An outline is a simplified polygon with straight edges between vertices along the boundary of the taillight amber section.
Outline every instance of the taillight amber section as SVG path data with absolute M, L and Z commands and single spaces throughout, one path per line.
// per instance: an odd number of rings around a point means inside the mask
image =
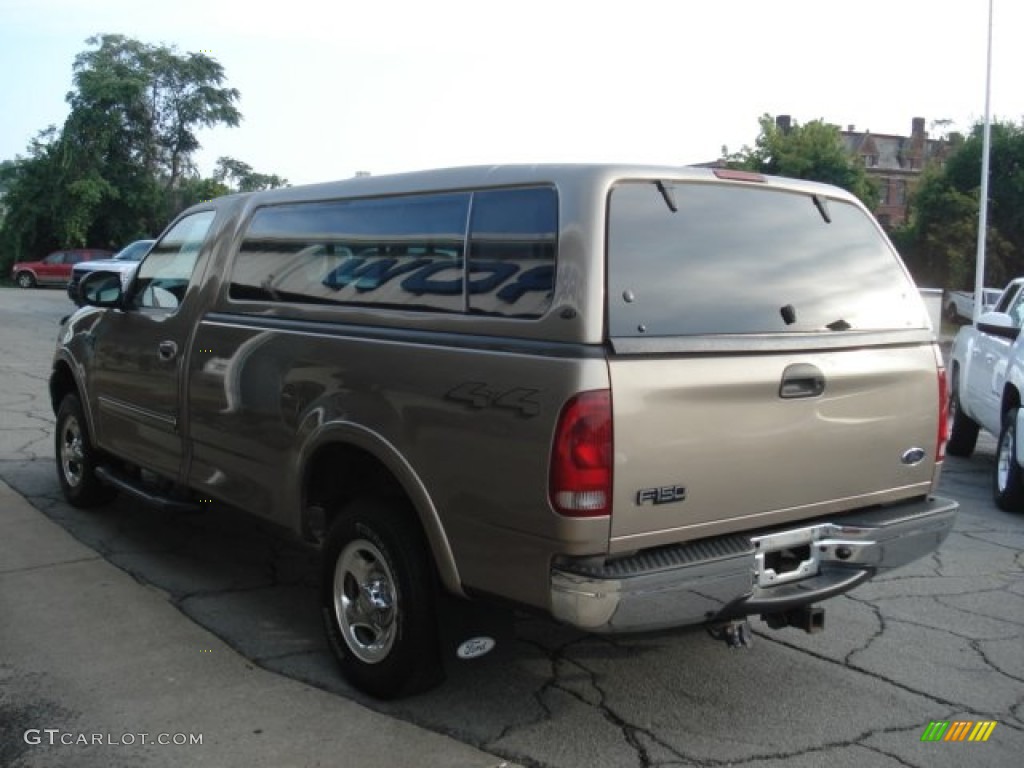
M 549 495 L 552 506 L 561 514 L 574 517 L 588 517 L 609 515 L 611 508 L 613 460 L 613 429 L 610 390 L 596 390 L 578 394 L 569 400 L 562 409 L 556 429 L 552 447 L 549 477 Z

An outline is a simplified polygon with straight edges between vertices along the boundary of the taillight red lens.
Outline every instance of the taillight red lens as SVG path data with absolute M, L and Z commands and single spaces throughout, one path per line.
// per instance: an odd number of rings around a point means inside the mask
M 938 371 L 939 395 L 939 417 L 938 432 L 936 450 L 936 461 L 943 461 L 945 457 L 946 444 L 949 434 L 949 400 L 948 383 L 944 367 L 939 366 Z
M 552 505 L 561 514 L 575 517 L 602 516 L 610 513 L 611 503 L 613 453 L 613 434 L 610 390 L 598 390 L 579 394 L 570 399 L 563 408 L 558 421 L 553 442 L 549 478 L 549 494 Z

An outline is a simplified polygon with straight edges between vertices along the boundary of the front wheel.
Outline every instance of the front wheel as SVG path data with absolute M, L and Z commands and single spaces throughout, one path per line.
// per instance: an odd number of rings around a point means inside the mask
M 24 289 L 34 288 L 36 282 L 35 277 L 29 272 L 21 272 L 16 275 L 15 280 L 18 286 Z
M 357 688 L 377 698 L 388 699 L 423 691 L 439 683 L 443 678 L 435 614 L 434 579 L 427 553 L 427 544 L 408 506 L 390 499 L 366 498 L 354 501 L 343 510 L 332 527 L 324 551 L 321 606 L 328 640 L 346 678 Z
M 55 439 L 55 454 L 59 482 L 65 499 L 73 506 L 81 508 L 93 507 L 111 500 L 117 494 L 114 489 L 103 484 L 95 474 L 99 454 L 93 446 L 82 407 L 77 395 L 68 394 L 62 400 L 57 412 Z
M 1018 448 L 1016 444 L 1017 430 L 1016 431 L 1018 408 L 1013 408 L 1005 414 L 999 437 L 993 479 L 993 497 L 997 506 L 1006 511 L 1024 511 L 1024 475 L 1018 462 Z

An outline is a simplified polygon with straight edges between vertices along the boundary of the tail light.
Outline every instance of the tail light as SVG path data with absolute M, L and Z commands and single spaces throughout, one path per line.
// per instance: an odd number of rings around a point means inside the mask
M 577 517 L 589 517 L 609 515 L 611 508 L 613 441 L 611 398 L 609 389 L 579 393 L 567 402 L 559 416 L 552 447 L 549 477 L 549 496 L 554 509 L 563 515 Z
M 941 364 L 938 369 L 939 403 L 938 431 L 936 449 L 936 461 L 940 462 L 944 460 L 947 440 L 949 436 L 949 400 L 948 383 L 945 369 Z

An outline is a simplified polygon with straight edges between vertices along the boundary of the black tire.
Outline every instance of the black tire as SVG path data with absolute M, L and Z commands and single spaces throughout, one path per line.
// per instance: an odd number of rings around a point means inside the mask
M 92 444 L 83 410 L 77 394 L 68 394 L 62 400 L 57 412 L 55 438 L 55 454 L 58 478 L 63 495 L 70 505 L 80 508 L 89 508 L 108 502 L 116 495 L 116 490 L 102 483 L 94 473 L 100 456 Z
M 346 679 L 358 689 L 381 700 L 419 693 L 438 684 L 444 679 L 435 612 L 435 580 L 425 540 L 407 504 L 390 499 L 369 497 L 356 500 L 343 509 L 330 531 L 324 551 L 321 606 L 328 641 Z
M 947 320 L 954 323 L 958 322 L 960 318 L 955 304 L 951 302 L 945 307 L 945 316 Z
M 1024 511 L 1024 475 L 1017 461 L 1018 454 L 1016 425 L 1018 409 L 1014 408 L 1005 413 L 997 446 L 996 461 L 993 473 L 993 497 L 996 504 L 1000 509 L 1013 512 Z
M 36 283 L 36 279 L 32 273 L 24 271 L 17 273 L 15 280 L 16 284 L 23 289 L 27 289 L 35 287 Z
M 959 457 L 969 457 L 975 449 L 979 433 L 979 425 L 963 412 L 959 401 L 958 382 L 958 375 L 954 373 L 951 385 L 951 392 L 949 400 L 949 418 L 951 426 L 950 433 L 946 448 L 947 454 Z

